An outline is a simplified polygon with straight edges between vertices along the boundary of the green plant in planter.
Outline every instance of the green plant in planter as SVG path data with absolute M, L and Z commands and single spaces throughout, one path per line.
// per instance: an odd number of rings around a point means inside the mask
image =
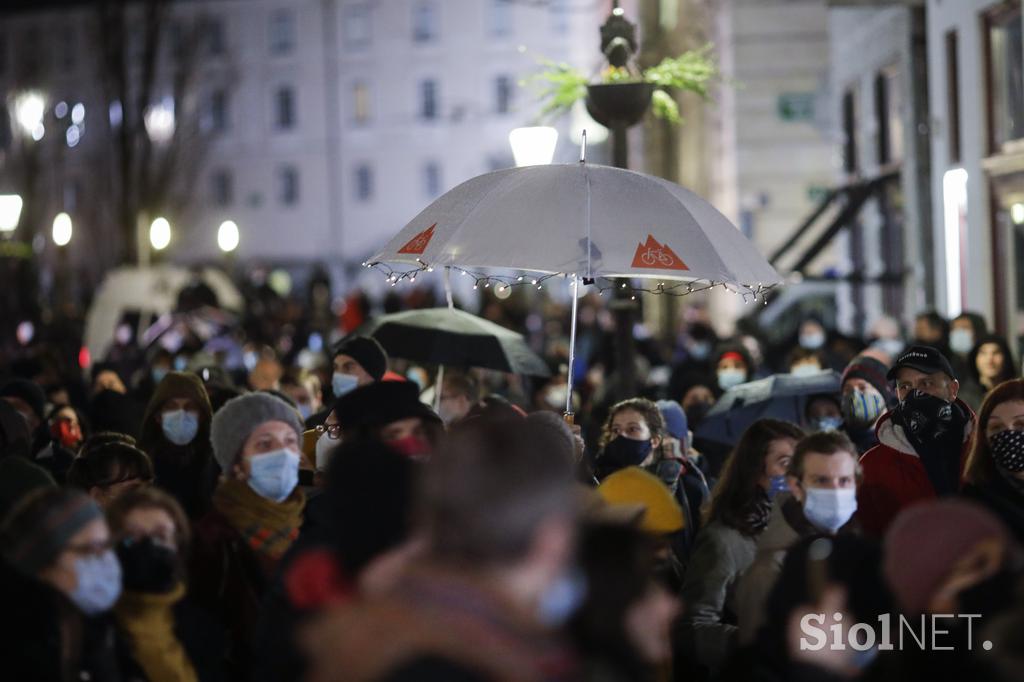
M 696 93 L 703 98 L 708 98 L 710 84 L 719 76 L 717 67 L 710 55 L 712 45 L 707 45 L 699 49 L 688 51 L 676 57 L 668 57 L 656 65 L 641 71 L 609 66 L 601 72 L 599 82 L 604 84 L 646 82 L 654 86 L 651 97 L 651 107 L 655 116 L 675 124 L 682 122 L 678 105 L 670 91 L 678 90 Z M 542 117 L 557 116 L 567 113 L 577 101 L 585 99 L 590 81 L 584 74 L 565 62 L 556 62 L 543 58 L 539 60 L 543 70 L 528 79 L 540 85 L 538 98 L 545 103 L 540 113 Z

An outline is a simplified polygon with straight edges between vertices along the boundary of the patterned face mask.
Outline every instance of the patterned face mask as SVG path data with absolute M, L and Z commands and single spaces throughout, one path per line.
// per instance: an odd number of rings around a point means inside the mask
M 992 435 L 989 439 L 993 459 L 998 466 L 1011 473 L 1016 473 L 1024 470 L 1024 431 L 1012 430 L 1005 430 Z

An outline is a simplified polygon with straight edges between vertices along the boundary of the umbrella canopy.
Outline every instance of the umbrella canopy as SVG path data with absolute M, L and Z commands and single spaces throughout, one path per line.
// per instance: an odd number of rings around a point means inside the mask
M 187 269 L 170 266 L 159 266 L 147 268 L 124 267 L 111 271 L 100 286 L 88 312 L 86 322 L 85 342 L 93 358 L 104 358 L 113 340 L 115 329 L 126 313 L 139 313 L 142 320 L 148 320 L 174 310 L 179 292 L 193 281 L 192 273 Z M 215 293 L 221 306 L 229 310 L 241 311 L 244 303 L 242 296 L 224 272 L 205 267 L 200 275 L 202 279 Z
M 470 179 L 440 197 L 418 215 L 368 263 L 383 263 L 513 269 L 548 273 L 567 273 L 585 277 L 634 277 L 733 284 L 745 294 L 782 282 L 779 276 L 752 244 L 715 208 L 695 194 L 667 180 L 623 169 L 583 163 L 504 169 Z
M 234 315 L 225 311 L 207 306 L 204 306 L 192 311 L 163 314 L 143 333 L 141 340 L 148 349 L 156 344 L 172 353 L 176 353 L 187 343 L 197 343 L 201 347 L 207 342 L 229 331 L 238 321 Z
M 499 371 L 538 376 L 548 376 L 550 372 L 545 362 L 529 348 L 522 335 L 464 311 L 445 308 L 433 308 L 400 312 L 383 316 L 369 322 L 360 329 L 358 333 L 370 335 L 377 339 L 390 355 L 415 361 L 447 366 L 488 368 Z
M 695 437 L 729 445 L 735 444 L 749 425 L 760 418 L 773 418 L 800 424 L 804 423 L 804 411 L 808 396 L 824 394 L 839 394 L 842 376 L 834 370 L 811 376 L 796 376 L 789 374 L 779 374 L 739 385 L 727 391 L 709 411 L 695 433 Z

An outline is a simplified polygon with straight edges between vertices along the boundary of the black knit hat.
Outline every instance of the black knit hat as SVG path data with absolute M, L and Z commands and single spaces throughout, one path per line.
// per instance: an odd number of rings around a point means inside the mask
M 439 423 L 440 419 L 432 409 L 420 401 L 418 387 L 414 382 L 396 381 L 383 381 L 369 384 L 358 388 L 336 400 L 333 409 L 338 423 L 344 430 L 381 426 L 410 417 L 418 417 Z
M 376 381 L 380 381 L 387 369 L 388 357 L 382 346 L 374 339 L 369 337 L 355 336 L 342 341 L 334 348 L 333 357 L 343 354 L 352 357 Z

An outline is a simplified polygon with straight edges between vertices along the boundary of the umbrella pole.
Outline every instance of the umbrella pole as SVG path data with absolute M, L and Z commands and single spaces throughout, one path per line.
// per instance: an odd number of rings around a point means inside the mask
M 444 377 L 444 365 L 439 365 L 435 381 L 434 408 L 435 412 L 440 412 L 441 396 Z
M 450 266 L 446 266 L 445 269 L 443 278 L 446 298 L 449 311 L 454 309 L 453 297 L 450 280 Z
M 569 354 L 569 361 L 567 375 L 567 395 L 565 415 L 565 420 L 570 424 L 574 423 L 573 406 L 572 402 L 576 336 L 578 301 L 578 293 L 579 279 L 574 273 L 572 287 L 571 322 Z

